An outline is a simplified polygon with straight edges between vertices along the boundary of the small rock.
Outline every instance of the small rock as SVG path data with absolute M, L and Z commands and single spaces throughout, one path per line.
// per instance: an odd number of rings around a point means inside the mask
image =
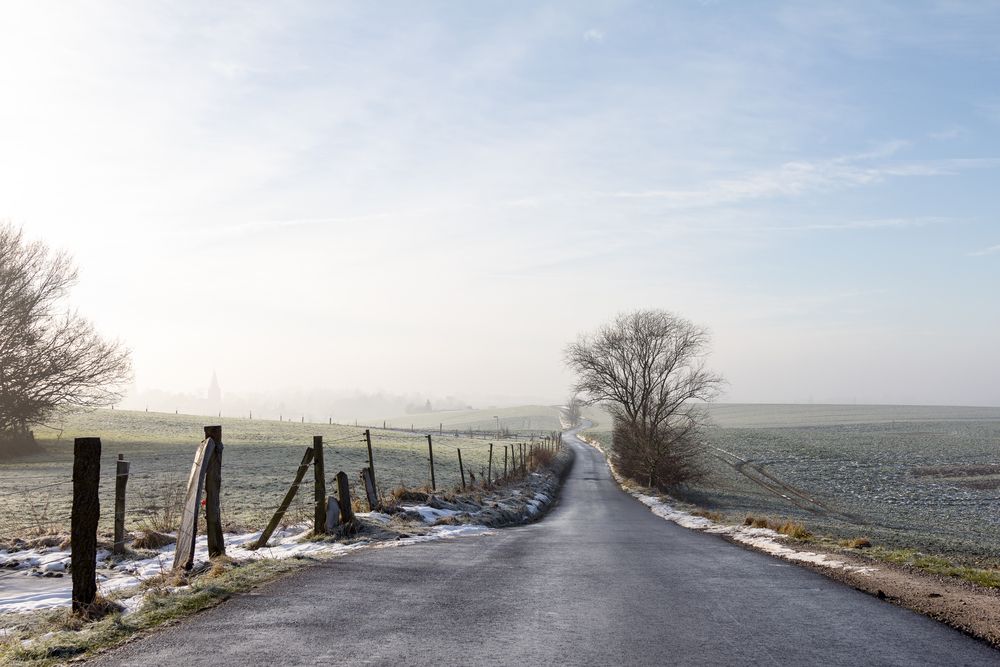
M 932 593 L 928 594 L 929 599 L 930 598 L 938 598 L 942 597 L 942 594 L 938 593 Z
M 886 595 L 880 588 L 876 593 L 876 597 L 881 600 L 885 600 L 887 596 Z

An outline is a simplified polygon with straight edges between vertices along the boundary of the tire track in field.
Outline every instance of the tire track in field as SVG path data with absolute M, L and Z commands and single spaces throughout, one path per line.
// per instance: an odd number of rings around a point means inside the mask
M 870 525 L 870 522 L 863 518 L 831 507 L 826 503 L 817 499 L 807 492 L 783 481 L 765 469 L 761 463 L 746 459 L 718 447 L 712 446 L 718 453 L 713 455 L 718 459 L 738 472 L 755 484 L 775 495 L 806 511 L 818 515 L 836 518 L 857 525 Z

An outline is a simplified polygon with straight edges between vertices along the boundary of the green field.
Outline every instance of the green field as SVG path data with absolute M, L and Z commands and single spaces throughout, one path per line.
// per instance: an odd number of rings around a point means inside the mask
M 864 536 L 886 546 L 977 558 L 1000 559 L 1000 516 L 996 511 L 1000 497 L 1000 408 L 882 406 L 730 405 L 713 405 L 710 412 L 716 425 L 707 432 L 707 447 L 700 460 L 707 476 L 697 483 L 674 490 L 675 496 L 738 521 L 746 515 L 793 518 L 806 524 L 811 530 L 844 538 Z M 601 440 L 611 440 L 605 429 L 597 428 Z
M 115 460 L 120 452 L 131 465 L 127 491 L 128 529 L 145 528 L 177 501 L 184 489 L 196 447 L 203 436 L 202 425 L 222 423 L 224 443 L 222 501 L 224 521 L 229 529 L 247 530 L 260 529 L 285 494 L 305 450 L 314 435 L 323 435 L 328 493 L 332 493 L 332 477 L 339 470 L 344 470 L 355 483 L 362 467 L 368 466 L 362 428 L 352 426 L 205 417 L 156 413 L 102 410 L 73 414 L 52 425 L 63 430 L 37 429 L 40 447 L 36 454 L 0 461 L 0 542 L 13 537 L 67 529 L 70 512 L 73 438 L 94 435 L 102 439 L 101 489 L 102 531 L 112 530 Z M 430 484 L 426 432 L 372 431 L 377 482 L 381 491 L 400 485 L 416 487 Z M 461 448 L 466 472 L 474 471 L 477 476 L 487 466 L 489 446 L 488 440 L 433 434 L 437 488 L 452 488 L 461 483 L 456 449 Z M 312 516 L 312 484 L 300 492 L 288 515 L 290 520 Z M 516 440 L 497 441 L 494 464 L 503 469 L 503 444 L 513 444 Z

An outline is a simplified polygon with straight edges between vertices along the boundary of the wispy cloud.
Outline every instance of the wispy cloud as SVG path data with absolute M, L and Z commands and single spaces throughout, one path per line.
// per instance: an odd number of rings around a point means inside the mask
M 974 251 L 968 253 L 969 256 L 984 256 L 996 254 L 1000 253 L 1000 244 L 995 245 L 991 246 Z
M 867 152 L 817 161 L 794 161 L 785 163 L 776 168 L 752 172 L 741 178 L 718 180 L 696 189 L 667 189 L 613 192 L 608 195 L 616 198 L 657 199 L 674 208 L 709 207 L 762 199 L 799 196 L 811 192 L 821 192 L 876 184 L 897 177 L 954 175 L 969 169 L 1000 167 L 1000 158 L 964 158 L 914 161 L 885 162 L 886 158 L 908 144 L 904 142 L 893 142 Z
M 603 43 L 605 40 L 605 33 L 601 30 L 594 28 L 590 28 L 583 33 L 583 37 L 585 41 L 593 43 Z
M 922 227 L 934 224 L 954 222 L 952 218 L 928 217 L 920 218 L 892 218 L 804 224 L 800 225 L 783 225 L 755 227 L 754 231 L 772 231 L 776 232 L 787 231 L 791 232 L 806 231 L 840 231 L 886 229 L 901 229 Z

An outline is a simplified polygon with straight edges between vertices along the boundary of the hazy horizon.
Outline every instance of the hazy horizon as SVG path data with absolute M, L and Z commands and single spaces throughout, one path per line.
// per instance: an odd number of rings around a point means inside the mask
M 410 4 L 101 3 L 7 2 L 0 9 L 0 77 L 8 97 L 0 112 L 0 218 L 74 257 L 81 275 L 68 303 L 134 351 L 135 392 L 204 395 L 214 371 L 226 396 L 375 395 L 500 405 L 561 403 L 573 382 L 561 359 L 566 344 L 624 310 L 663 307 L 711 329 L 711 365 L 728 379 L 725 403 L 1000 406 L 1000 307 L 1000 229 L 996 188 L 1000 166 L 1000 94 L 983 84 L 1000 75 L 1000 8 L 986 4 L 925 2 L 737 4 L 704 0 L 672 3 Z

